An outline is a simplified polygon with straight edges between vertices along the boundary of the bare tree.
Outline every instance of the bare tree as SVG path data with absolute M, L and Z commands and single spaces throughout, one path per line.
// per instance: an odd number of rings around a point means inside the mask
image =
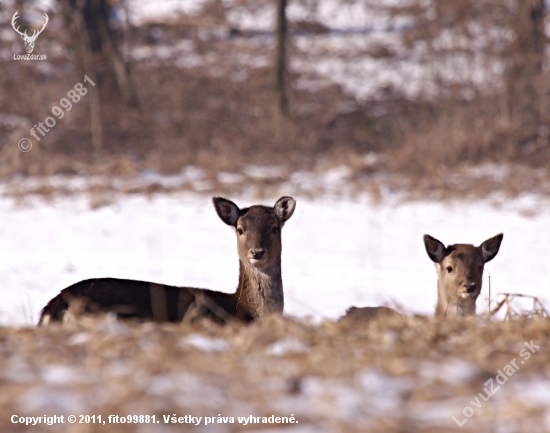
M 128 64 L 123 57 L 109 25 L 109 20 L 113 7 L 109 1 L 105 0 L 60 0 L 72 40 L 79 59 L 80 67 L 88 67 L 92 66 L 98 75 L 103 75 L 107 72 L 113 75 L 122 99 L 129 104 L 137 104 L 137 99 L 135 91 L 131 83 L 131 72 Z M 86 56 L 91 57 L 92 65 L 86 64 Z M 106 64 L 108 71 L 101 70 L 100 64 Z
M 84 21 L 83 11 L 78 9 L 78 4 L 70 0 L 61 0 L 62 8 L 65 19 L 65 25 L 72 41 L 78 67 L 82 74 L 88 75 L 94 83 L 98 83 L 97 76 L 93 67 L 89 34 Z M 99 90 L 95 85 L 90 88 L 90 101 L 91 123 L 92 145 L 93 149 L 97 152 L 102 148 L 102 128 Z
M 514 33 L 514 38 L 510 48 L 511 58 L 510 67 L 507 79 L 508 107 L 510 116 L 517 118 L 522 128 L 539 127 L 544 110 L 542 106 L 540 82 L 542 77 L 542 68 L 546 45 L 546 37 L 544 31 L 544 0 L 516 0 L 516 8 L 511 27 Z
M 548 143 L 548 128 L 542 127 L 550 121 L 550 80 L 544 72 L 546 37 L 544 30 L 545 0 L 478 0 L 474 1 L 458 0 L 413 0 L 395 5 L 382 4 L 373 0 L 368 7 L 378 9 L 397 19 L 406 18 L 410 24 L 401 32 L 402 56 L 410 55 L 422 59 L 421 68 L 426 77 L 427 90 L 415 96 L 417 102 L 426 102 L 422 123 L 426 132 L 432 139 L 423 139 L 423 164 L 432 157 L 434 165 L 473 161 L 486 157 L 499 159 L 524 157 L 540 164 L 544 145 Z M 447 134 L 454 129 L 460 134 Z
M 110 76 L 114 79 L 121 98 L 127 105 L 139 106 L 135 90 L 132 85 L 130 67 L 123 57 L 109 26 L 109 19 L 113 5 L 107 0 L 60 0 L 65 19 L 65 23 L 72 42 L 78 67 L 82 73 L 88 75 L 98 86 L 90 86 L 91 96 L 90 100 L 92 140 L 93 147 L 97 152 L 102 146 L 102 132 L 100 90 L 103 82 Z
M 277 0 L 276 23 L 276 40 L 274 60 L 274 72 L 273 95 L 274 113 L 277 119 L 281 119 L 287 113 L 288 103 L 286 95 L 285 83 L 286 73 L 286 52 L 287 32 L 288 28 L 286 14 L 287 0 Z

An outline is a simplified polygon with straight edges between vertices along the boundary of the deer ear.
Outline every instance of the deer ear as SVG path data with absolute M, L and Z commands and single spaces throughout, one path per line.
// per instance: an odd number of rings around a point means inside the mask
M 485 241 L 479 246 L 484 262 L 487 262 L 491 260 L 496 256 L 499 251 L 500 246 L 503 239 L 503 234 L 501 233 Z
M 282 197 L 275 203 L 274 208 L 275 213 L 279 220 L 282 224 L 288 220 L 293 214 L 296 206 L 296 201 L 291 197 L 285 196 Z
M 235 227 L 239 218 L 240 214 L 240 209 L 236 204 L 229 200 L 219 197 L 213 197 L 213 203 L 216 211 L 221 220 L 228 225 Z
M 429 235 L 425 234 L 423 238 L 425 247 L 428 255 L 433 262 L 437 263 L 441 263 L 445 255 L 445 251 L 446 249 L 444 245 L 438 240 L 434 238 Z

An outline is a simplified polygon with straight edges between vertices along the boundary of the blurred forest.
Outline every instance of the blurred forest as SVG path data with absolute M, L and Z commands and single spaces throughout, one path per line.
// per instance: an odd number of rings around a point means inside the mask
M 362 173 L 384 171 L 419 176 L 441 175 L 450 168 L 488 163 L 510 163 L 545 169 L 550 155 L 550 84 L 546 34 L 547 6 L 543 0 L 287 0 L 197 0 L 191 12 L 181 10 L 161 15 L 135 14 L 145 2 L 137 0 L 60 0 L 54 1 L 0 0 L 0 172 L 1 176 L 71 174 L 134 175 L 144 169 L 173 174 L 188 165 L 237 172 L 247 164 L 280 164 L 305 170 L 320 164 L 344 164 Z M 16 143 L 38 122 L 51 115 L 51 110 L 86 75 L 97 84 L 68 112 L 27 154 L 19 151 Z M 14 54 L 24 54 L 24 43 L 9 25 L 15 11 L 20 10 L 19 24 L 26 29 L 38 28 L 45 12 L 51 20 L 36 42 L 35 54 L 47 53 L 48 61 L 15 61 Z M 327 10 L 346 11 L 354 18 L 327 19 Z

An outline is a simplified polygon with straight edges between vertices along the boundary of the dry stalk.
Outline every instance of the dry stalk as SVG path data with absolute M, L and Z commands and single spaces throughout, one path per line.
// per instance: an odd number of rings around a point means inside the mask
M 505 315 L 505 320 L 511 320 L 523 317 L 533 317 L 537 316 L 544 317 L 550 317 L 550 315 L 543 303 L 538 297 L 519 293 L 498 293 L 497 296 L 504 296 L 497 304 L 493 310 L 489 310 L 490 312 L 489 316 L 493 316 L 501 310 L 503 306 L 506 306 Z M 527 310 L 521 310 L 519 306 L 514 304 L 514 301 L 518 298 L 523 298 L 532 299 L 533 303 L 531 309 Z

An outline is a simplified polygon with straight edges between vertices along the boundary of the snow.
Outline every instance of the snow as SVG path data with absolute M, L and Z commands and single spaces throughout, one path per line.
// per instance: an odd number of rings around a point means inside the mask
M 318 23 L 329 30 L 324 34 L 294 34 L 293 45 L 297 48 L 290 60 L 290 68 L 297 73 L 296 87 L 313 90 L 330 83 L 337 84 L 358 100 L 376 99 L 381 89 L 391 88 L 410 97 L 436 95 L 442 84 L 467 83 L 488 94 L 499 86 L 505 66 L 502 59 L 484 54 L 488 47 L 498 47 L 510 39 L 510 32 L 496 26 L 488 28 L 474 21 L 468 25 L 468 38 L 453 29 L 444 32 L 432 41 L 431 46 L 418 42 L 414 47 L 404 44 L 401 38 L 403 31 L 415 25 L 411 16 L 395 16 L 386 8 L 406 5 L 404 0 L 376 2 L 361 0 L 322 0 L 315 2 L 290 2 L 287 12 L 289 21 Z M 245 81 L 250 69 L 267 66 L 269 59 L 265 54 L 266 47 L 272 43 L 272 34 L 275 23 L 275 3 L 242 4 L 236 0 L 223 0 L 223 5 L 226 22 L 199 26 L 198 37 L 204 39 L 224 39 L 232 48 L 222 50 L 228 54 L 197 53 L 192 41 L 183 40 L 174 44 L 151 47 L 135 46 L 131 55 L 136 59 L 164 63 L 171 60 L 179 68 L 203 67 L 212 76 L 224 75 L 235 81 Z M 153 21 L 172 21 L 182 14 L 192 18 L 201 14 L 206 0 L 160 0 L 152 4 L 141 0 L 131 0 L 128 4 L 131 22 L 138 24 Z M 229 28 L 239 29 L 257 36 L 252 38 L 230 38 Z M 382 58 L 365 54 L 371 51 L 378 51 L 382 47 L 393 55 Z M 452 55 L 440 54 L 436 61 L 430 61 L 434 47 L 442 53 L 453 51 Z M 457 53 L 465 47 L 464 55 Z M 472 96 L 465 90 L 464 97 Z M 223 71 L 219 68 L 222 57 Z
M 266 352 L 271 355 L 278 356 L 283 356 L 289 353 L 303 353 L 308 351 L 309 347 L 298 339 L 290 337 L 276 342 L 266 348 Z
M 480 372 L 476 365 L 468 361 L 457 358 L 450 358 L 443 361 L 436 362 L 432 361 L 423 361 L 419 367 L 419 373 L 425 380 L 434 382 L 438 380 L 453 385 L 457 385 L 474 379 Z
M 198 334 L 193 334 L 188 336 L 181 340 L 180 344 L 185 347 L 190 346 L 195 348 L 201 351 L 206 352 L 223 351 L 228 350 L 232 347 L 228 342 L 222 339 L 212 338 L 208 337 Z
M 176 18 L 181 14 L 193 16 L 197 15 L 201 12 L 206 1 L 204 0 L 157 0 L 153 2 L 140 0 L 128 0 L 128 8 L 130 12 L 130 21 L 135 24 L 140 24 L 148 22 L 170 18 Z
M 478 311 L 486 311 L 487 277 L 490 273 L 493 298 L 499 292 L 517 292 L 538 296 L 548 305 L 549 276 L 546 272 L 546 247 L 550 242 L 550 208 L 544 199 L 526 195 L 497 207 L 491 201 L 442 203 L 423 201 L 400 203 L 387 197 L 374 205 L 366 195 L 357 199 L 323 197 L 315 200 L 295 195 L 298 209 L 283 229 L 283 274 L 286 314 L 336 319 L 349 307 L 398 303 L 410 311 L 431 314 L 436 302 L 436 273 L 422 242 L 422 234 L 427 233 L 446 243 L 479 243 L 502 231 L 505 235 L 498 257 L 486 265 L 484 288 L 478 302 Z M 46 200 L 28 198 L 21 204 L 8 197 L 0 197 L 0 210 L 3 216 L 0 237 L 5 254 L 0 272 L 2 300 L 0 307 L 0 324 L 29 325 L 36 323 L 41 308 L 63 288 L 83 279 L 98 277 L 111 277 L 144 280 L 174 285 L 200 287 L 227 292 L 234 291 L 237 285 L 238 263 L 234 234 L 216 215 L 209 196 L 187 192 L 148 197 L 137 195 L 121 196 L 109 205 L 91 211 L 86 194 Z M 242 207 L 258 203 L 241 197 L 228 197 Z M 262 204 L 274 204 L 278 197 L 273 197 Z
M 83 371 L 80 367 L 76 367 L 72 366 L 50 364 L 43 367 L 41 371 L 42 378 L 48 385 L 59 386 L 77 383 L 87 383 L 94 382 L 96 379 L 88 372 Z

